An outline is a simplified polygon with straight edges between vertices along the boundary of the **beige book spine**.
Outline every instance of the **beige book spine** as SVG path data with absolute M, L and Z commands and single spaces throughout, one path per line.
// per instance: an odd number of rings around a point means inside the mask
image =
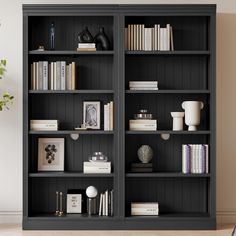
M 76 69 L 75 62 L 72 62 L 72 90 L 75 90 L 76 88 Z

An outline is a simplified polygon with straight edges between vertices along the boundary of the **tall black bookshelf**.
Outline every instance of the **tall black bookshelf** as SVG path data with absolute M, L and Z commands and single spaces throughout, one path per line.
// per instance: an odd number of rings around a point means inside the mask
M 215 165 L 216 161 L 215 148 L 215 103 L 216 99 L 215 78 L 215 23 L 216 5 L 23 5 L 23 103 L 24 107 L 23 136 L 23 229 L 216 229 L 215 189 L 216 183 Z M 110 217 L 76 214 L 59 217 L 54 216 L 55 206 L 55 192 L 58 188 L 65 194 L 69 188 L 85 188 L 91 185 L 96 186 L 99 192 L 114 188 L 114 216 Z M 32 62 L 41 60 L 53 61 L 62 60 L 68 62 L 75 61 L 80 68 L 77 75 L 78 85 L 77 90 L 69 91 L 40 91 L 30 90 L 30 66 Z M 168 23 L 173 26 L 175 51 L 125 51 L 124 30 L 128 24 L 144 24 L 151 27 L 157 22 L 164 25 Z M 114 100 L 114 131 L 100 131 L 73 131 L 75 125 L 82 123 L 82 102 L 88 100 L 99 100 L 103 103 Z M 45 137 L 65 137 L 65 172 L 37 172 L 37 162 L 38 138 Z M 181 147 L 182 143 L 207 143 L 210 148 L 210 172 L 206 174 L 181 174 Z M 202 100 L 205 106 L 201 115 L 201 123 L 197 131 L 172 131 L 171 111 L 181 110 L 181 103 L 186 100 Z M 87 25 L 94 36 L 102 25 L 111 41 L 111 49 L 107 51 L 85 52 L 76 52 L 78 33 Z M 105 152 L 112 162 L 113 170 L 111 174 L 82 174 L 82 164 L 91 152 L 99 148 Z M 154 173 L 131 173 L 129 169 L 130 164 L 137 159 L 136 153 L 139 146 L 145 143 L 152 146 L 155 154 L 153 161 Z M 145 107 L 158 119 L 158 131 L 129 131 L 128 123 L 135 112 Z M 131 216 L 130 204 L 143 201 L 159 202 L 160 216 Z M 61 129 L 57 131 L 30 131 L 28 122 L 32 119 L 57 119 L 61 121 Z M 160 85 L 158 91 L 130 91 L 128 85 L 130 80 L 140 79 L 157 80 Z M 49 48 L 48 26 L 53 21 L 57 27 L 55 51 L 34 51 L 41 44 Z M 79 138 L 76 142 L 69 136 L 74 133 L 79 133 Z M 170 139 L 166 141 L 161 138 L 161 134 L 170 134 Z

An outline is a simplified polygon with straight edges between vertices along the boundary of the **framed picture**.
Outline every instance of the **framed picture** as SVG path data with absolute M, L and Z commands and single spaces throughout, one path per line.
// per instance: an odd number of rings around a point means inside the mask
M 95 129 L 100 129 L 100 101 L 84 101 L 83 104 L 83 124 L 85 124 L 86 128 Z
M 64 171 L 64 138 L 39 138 L 38 141 L 38 171 Z
M 85 213 L 86 211 L 86 194 L 84 189 L 68 189 L 67 194 L 67 213 Z

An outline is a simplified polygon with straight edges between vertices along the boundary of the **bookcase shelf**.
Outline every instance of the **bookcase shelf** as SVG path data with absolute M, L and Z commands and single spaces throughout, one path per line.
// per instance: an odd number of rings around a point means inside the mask
M 56 177 L 60 177 L 65 178 L 63 177 L 70 178 L 81 178 L 79 177 L 86 178 L 92 178 L 109 177 L 111 178 L 115 176 L 114 175 L 113 173 L 107 174 L 87 174 L 75 172 L 38 172 L 34 173 L 29 173 L 29 177 L 34 178 L 41 178 L 50 177 L 54 178 Z
M 179 131 L 165 130 L 149 131 L 131 131 L 129 130 L 125 132 L 127 133 L 125 134 L 130 135 L 139 135 L 144 134 L 151 135 L 162 134 L 166 134 L 183 135 L 202 135 L 206 134 L 207 135 L 211 133 L 209 130 L 205 130 L 191 131 Z
M 37 135 L 42 134 L 47 134 L 60 135 L 71 134 L 75 134 L 92 135 L 99 135 L 114 134 L 114 131 L 110 131 L 96 130 L 66 130 L 50 131 L 34 131 L 30 130 L 29 133 L 29 134 L 33 134 Z
M 176 173 L 167 172 L 165 173 L 126 173 L 126 177 L 138 178 L 142 177 L 147 178 L 145 177 L 160 178 L 168 178 L 172 177 L 183 178 L 200 178 L 198 177 L 204 178 L 202 177 L 209 178 L 210 176 L 210 174 L 185 174 L 176 172 Z
M 126 90 L 126 93 L 129 94 L 141 94 L 145 93 L 156 94 L 210 94 L 210 90 Z
M 90 52 L 84 51 L 79 51 L 81 52 L 70 50 L 72 51 L 68 50 L 62 51 L 63 50 L 57 51 L 59 50 L 53 51 L 47 51 L 49 50 L 42 51 L 32 50 L 28 52 L 30 53 L 28 54 L 33 55 L 53 55 L 51 56 L 56 55 L 114 55 L 114 51 L 94 51 Z
M 207 55 L 205 56 L 210 55 L 210 51 L 193 51 L 195 50 L 191 51 L 189 50 L 181 51 L 175 50 L 177 51 L 126 51 L 125 54 L 128 55 L 154 55 L 158 56 L 169 55 Z
M 113 94 L 114 92 L 114 90 L 87 90 L 83 89 L 85 90 L 29 90 L 29 93 L 32 94 Z
M 215 109 L 216 101 L 215 67 L 216 55 L 215 44 L 216 22 L 216 5 L 178 5 L 174 4 L 148 5 L 66 5 L 23 5 L 23 116 L 23 229 L 72 230 L 97 229 L 101 230 L 116 229 L 128 230 L 133 229 L 173 229 L 216 229 L 216 201 L 215 197 L 216 183 L 216 129 Z M 55 191 L 63 192 L 63 209 L 66 213 L 66 194 L 69 189 L 85 189 L 89 186 L 94 186 L 98 189 L 97 205 L 99 205 L 100 193 L 114 189 L 114 216 L 88 216 L 86 211 L 81 214 L 66 214 L 62 217 L 55 217 Z M 157 24 L 162 28 L 170 24 L 173 31 L 174 51 L 128 51 L 126 37 L 128 25 L 141 24 L 150 29 Z M 73 62 L 73 75 L 76 75 L 76 90 L 31 90 L 38 76 L 31 77 L 31 64 L 36 72 L 40 61 L 45 61 L 51 66 L 55 69 L 53 62 L 63 61 L 68 65 Z M 64 171 L 38 171 L 39 138 L 64 138 Z M 182 144 L 207 144 L 209 148 L 209 174 L 182 174 Z M 183 131 L 173 131 L 170 112 L 183 110 L 181 105 L 183 101 L 201 101 L 205 104 L 201 114 L 201 120 L 197 131 L 188 131 L 186 125 Z M 78 44 L 78 35 L 86 26 L 94 37 L 99 31 L 102 26 L 110 42 L 109 50 L 85 51 L 76 51 Z M 101 107 L 100 115 L 101 125 L 99 130 L 73 130 L 83 123 L 83 101 L 100 101 Z M 83 174 L 83 164 L 94 151 L 102 151 L 111 162 L 112 174 Z M 157 131 L 129 131 L 129 122 L 140 109 L 146 109 L 157 121 Z M 133 163 L 140 163 L 136 152 L 143 144 L 151 146 L 154 154 L 152 160 L 152 172 L 142 173 L 132 172 Z M 159 216 L 131 216 L 131 202 L 159 202 Z M 45 120 L 59 120 L 59 131 L 29 131 L 30 120 Z M 114 100 L 114 131 L 104 131 L 104 105 Z M 129 90 L 130 81 L 158 81 L 158 90 Z M 55 50 L 50 50 L 49 26 L 53 21 L 55 25 Z M 79 134 L 79 140 L 73 140 L 70 134 Z M 162 134 L 170 134 L 169 140 L 164 140 Z M 35 50 L 44 45 L 45 51 Z M 54 87 L 54 76 L 50 86 Z M 56 69 L 60 65 L 56 62 Z

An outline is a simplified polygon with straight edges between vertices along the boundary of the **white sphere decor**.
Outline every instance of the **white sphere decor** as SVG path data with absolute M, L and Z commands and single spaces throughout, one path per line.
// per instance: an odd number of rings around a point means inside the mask
M 98 193 L 97 189 L 93 186 L 89 186 L 88 188 L 87 186 L 86 193 L 87 197 L 90 198 L 95 198 L 96 197 Z
M 151 160 L 153 156 L 153 152 L 152 148 L 148 145 L 143 145 L 138 149 L 137 153 L 139 160 L 143 163 L 149 163 Z

